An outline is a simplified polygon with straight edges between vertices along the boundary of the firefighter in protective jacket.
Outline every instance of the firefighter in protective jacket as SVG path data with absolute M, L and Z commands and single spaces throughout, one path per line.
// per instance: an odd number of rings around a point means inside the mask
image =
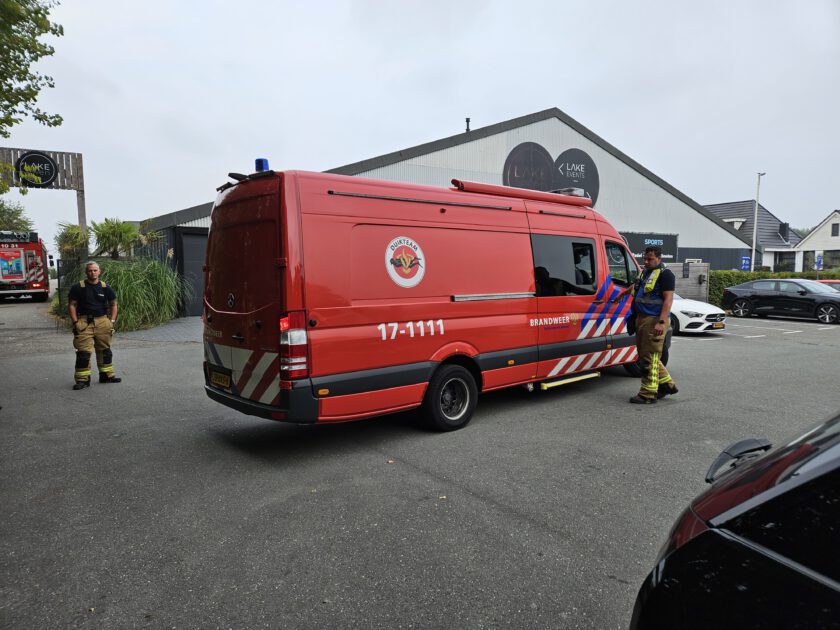
M 644 271 L 636 287 L 633 303 L 633 310 L 635 314 L 636 343 L 643 371 L 640 392 L 631 398 L 630 402 L 636 404 L 651 404 L 668 395 L 676 394 L 678 390 L 670 374 L 661 361 L 675 288 L 675 276 L 661 261 L 661 247 L 650 246 L 645 249 L 644 258 Z
M 116 295 L 113 289 L 99 280 L 100 269 L 97 263 L 90 261 L 85 266 L 86 280 L 72 286 L 69 293 L 69 313 L 73 324 L 74 346 L 76 350 L 75 377 L 74 391 L 90 387 L 91 368 L 90 364 L 91 354 L 95 351 L 100 383 L 119 383 L 122 379 L 115 377 L 112 362 L 111 342 L 118 309 Z

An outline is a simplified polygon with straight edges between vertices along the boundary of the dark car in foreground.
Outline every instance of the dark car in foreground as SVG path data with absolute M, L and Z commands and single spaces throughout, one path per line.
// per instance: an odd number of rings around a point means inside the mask
M 639 589 L 630 630 L 668 629 L 747 628 L 840 628 L 840 413 L 783 446 L 765 454 L 770 445 L 765 439 L 750 439 L 737 442 L 721 453 L 707 473 L 706 480 L 714 485 L 695 499 L 676 521 L 651 572 Z
M 811 280 L 801 279 L 765 279 L 751 281 L 723 289 L 722 308 L 730 310 L 737 317 L 778 315 L 792 317 L 815 318 L 824 323 L 838 323 L 840 319 L 840 292 L 836 291 L 826 284 Z

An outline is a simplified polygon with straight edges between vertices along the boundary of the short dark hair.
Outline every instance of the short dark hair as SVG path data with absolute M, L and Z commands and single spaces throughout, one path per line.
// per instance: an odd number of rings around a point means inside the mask
M 661 247 L 652 245 L 645 248 L 644 252 L 645 254 L 649 253 L 653 253 L 657 258 L 662 258 L 662 251 Z

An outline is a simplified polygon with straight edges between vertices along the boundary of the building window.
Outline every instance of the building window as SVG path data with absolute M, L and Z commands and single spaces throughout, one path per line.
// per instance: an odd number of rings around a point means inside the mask
M 803 251 L 803 271 L 809 271 L 815 269 L 816 267 L 815 251 Z
M 823 269 L 826 270 L 840 268 L 840 250 L 829 250 L 823 252 Z
M 831 226 L 831 236 L 833 237 L 840 236 L 840 223 L 833 223 Z
M 795 252 L 791 251 L 792 252 L 774 252 L 774 271 L 795 271 Z

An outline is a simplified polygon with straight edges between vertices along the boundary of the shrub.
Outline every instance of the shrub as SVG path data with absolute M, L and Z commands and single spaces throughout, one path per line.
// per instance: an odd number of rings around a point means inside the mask
M 133 261 L 107 260 L 97 261 L 101 270 L 100 279 L 116 290 L 118 305 L 118 315 L 116 327 L 117 331 L 128 331 L 153 327 L 177 317 L 179 313 L 181 301 L 188 298 L 187 289 L 179 275 L 167 264 L 154 260 L 141 259 Z M 81 262 L 79 266 L 68 272 L 67 278 L 76 282 L 84 279 L 84 266 Z M 68 281 L 63 292 L 69 291 L 70 285 Z

